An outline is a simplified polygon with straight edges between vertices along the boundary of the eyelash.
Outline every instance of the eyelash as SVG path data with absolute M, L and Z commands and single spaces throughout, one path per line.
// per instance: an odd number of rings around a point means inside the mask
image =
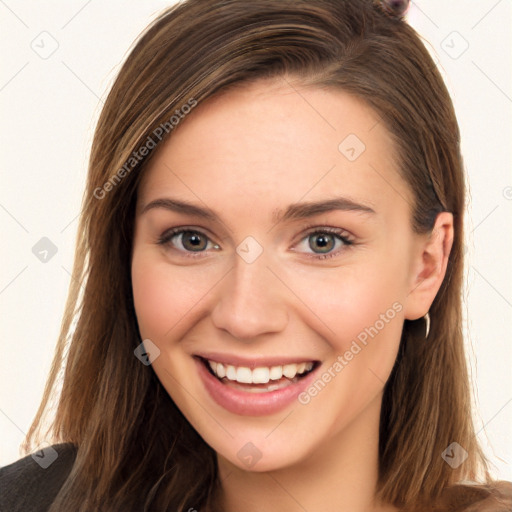
M 338 228 L 322 227 L 311 225 L 303 226 L 303 230 L 313 229 L 303 234 L 299 242 L 313 235 L 324 234 L 328 234 L 335 235 L 343 244 L 345 248 L 352 246 L 355 243 L 352 237 L 347 231 Z M 177 228 L 172 228 L 163 233 L 157 240 L 157 244 L 163 246 L 170 244 L 171 240 L 176 236 L 186 232 L 196 233 L 207 238 L 211 241 L 208 236 L 203 232 L 194 228 L 182 227 Z M 338 256 L 343 249 L 338 249 L 337 251 L 323 254 L 310 253 L 306 253 L 307 257 L 317 260 L 323 260 Z M 185 257 L 194 258 L 202 257 L 203 251 L 195 252 L 185 251 L 184 253 Z M 184 252 L 178 249 L 177 248 L 178 252 Z
M 306 232 L 301 235 L 302 237 L 299 241 L 301 242 L 311 236 L 319 234 L 330 234 L 335 236 L 342 242 L 343 246 L 335 251 L 324 254 L 306 253 L 306 257 L 316 260 L 324 260 L 339 256 L 344 247 L 346 249 L 354 244 L 354 238 L 345 230 L 339 228 L 323 227 L 315 225 L 307 225 L 302 228 Z

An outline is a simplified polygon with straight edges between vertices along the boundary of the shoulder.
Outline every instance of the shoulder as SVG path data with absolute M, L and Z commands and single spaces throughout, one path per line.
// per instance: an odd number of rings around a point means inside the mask
M 499 481 L 487 487 L 489 491 L 489 495 L 487 497 L 471 506 L 465 512 L 512 512 L 512 482 L 504 481 Z
M 445 490 L 440 501 L 435 503 L 437 505 L 431 508 L 431 512 L 512 512 L 512 482 L 504 481 L 497 481 L 486 485 L 476 484 L 464 484 L 456 485 Z
M 77 447 L 71 443 L 61 443 L 52 445 L 31 454 L 9 465 L 0 468 L 0 510 L 4 511 L 17 512 L 25 511 L 42 512 L 48 509 L 70 472 L 76 457 Z

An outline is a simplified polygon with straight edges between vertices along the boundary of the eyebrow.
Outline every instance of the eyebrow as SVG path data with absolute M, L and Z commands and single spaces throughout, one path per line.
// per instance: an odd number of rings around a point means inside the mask
M 275 210 L 272 216 L 272 221 L 277 224 L 282 222 L 309 218 L 320 214 L 338 210 L 345 211 L 352 211 L 373 214 L 377 213 L 370 207 L 353 201 L 347 198 L 341 197 L 331 199 L 313 202 L 294 203 L 289 205 L 286 209 L 284 213 L 280 210 Z M 202 207 L 185 201 L 169 198 L 161 198 L 151 201 L 142 208 L 141 215 L 152 209 L 160 208 L 179 213 L 198 217 L 212 221 L 220 221 L 219 216 L 212 210 L 206 207 Z

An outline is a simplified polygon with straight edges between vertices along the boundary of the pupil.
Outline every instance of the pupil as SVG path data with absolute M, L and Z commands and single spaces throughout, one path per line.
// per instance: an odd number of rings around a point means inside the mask
M 200 247 L 201 245 L 201 240 L 200 235 L 194 232 L 187 232 L 185 233 L 184 234 L 184 241 L 183 245 L 186 247 L 188 242 L 190 244 L 192 248 L 203 248 L 205 247 Z
M 313 238 L 315 239 L 315 243 L 321 247 L 319 248 L 325 249 L 327 249 L 322 252 L 330 252 L 328 251 L 332 249 L 332 237 L 331 235 L 319 234 L 321 235 L 314 235 Z

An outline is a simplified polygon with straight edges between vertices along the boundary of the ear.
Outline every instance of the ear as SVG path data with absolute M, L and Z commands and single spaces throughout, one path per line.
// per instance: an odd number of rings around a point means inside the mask
M 452 247 L 454 231 L 453 224 L 453 215 L 448 212 L 442 212 L 437 215 L 434 226 L 428 237 L 420 239 L 414 262 L 412 266 L 412 272 L 410 278 L 410 290 L 406 298 L 404 311 L 406 319 L 411 320 L 419 319 L 427 313 L 439 290 L 445 276 L 450 252 Z

